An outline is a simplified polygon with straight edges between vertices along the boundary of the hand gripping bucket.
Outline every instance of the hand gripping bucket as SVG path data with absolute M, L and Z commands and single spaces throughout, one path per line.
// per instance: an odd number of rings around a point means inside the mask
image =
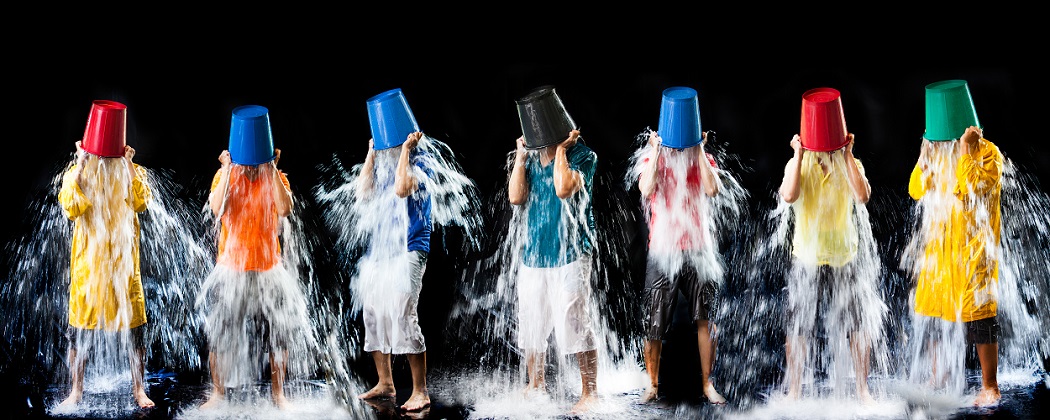
M 566 111 L 561 100 L 553 86 L 542 86 L 523 97 L 516 100 L 517 109 L 526 148 L 534 150 L 557 144 L 567 139 L 570 131 L 577 129 L 575 123 Z
M 697 94 L 694 89 L 687 87 L 673 87 L 663 90 L 658 131 L 663 146 L 679 149 L 686 149 L 701 143 L 703 139 L 702 135 Z
M 370 121 L 374 149 L 379 150 L 391 148 L 399 146 L 405 142 L 409 134 L 420 130 L 412 112 L 400 88 L 395 88 L 376 95 L 367 100 L 367 109 Z
M 848 133 L 844 117 L 840 91 L 832 88 L 822 87 L 808 90 L 802 96 L 801 126 L 799 135 L 802 147 L 809 151 L 826 152 L 840 149 L 848 144 Z
M 91 109 L 87 122 L 81 146 L 87 152 L 100 157 L 124 157 L 126 141 L 126 105 L 118 102 L 106 100 L 94 100 Z
M 256 165 L 270 161 L 275 158 L 275 154 L 268 111 L 265 107 L 257 105 L 246 105 L 235 108 L 232 113 L 231 127 L 229 141 L 229 150 L 232 162 L 241 165 Z
M 980 126 L 971 97 L 967 82 L 963 80 L 945 80 L 925 85 L 925 104 L 926 130 L 923 137 L 931 141 L 948 141 L 960 138 L 967 128 L 971 126 Z

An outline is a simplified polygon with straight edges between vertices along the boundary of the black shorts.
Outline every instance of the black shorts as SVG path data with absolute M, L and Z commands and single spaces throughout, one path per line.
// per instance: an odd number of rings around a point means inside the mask
M 856 268 L 853 264 L 837 267 L 827 265 L 807 266 L 794 259 L 787 282 L 787 300 L 785 304 L 786 331 L 788 335 L 809 335 L 814 333 L 818 319 L 822 321 L 826 334 L 828 327 L 844 331 L 847 335 L 862 329 L 861 297 L 858 293 Z
M 71 326 L 67 326 L 65 336 L 68 340 L 70 349 L 75 350 L 90 348 L 91 344 L 104 335 L 115 335 L 124 331 L 117 331 L 113 332 L 93 329 L 82 329 Z M 145 347 L 144 330 L 144 325 L 142 325 L 127 330 L 128 335 L 127 337 L 134 349 L 135 348 L 140 349 Z
M 662 271 L 653 261 L 647 261 L 644 300 L 644 326 L 646 330 L 646 338 L 650 340 L 661 340 L 665 338 L 670 329 L 679 291 L 686 297 L 693 322 L 709 320 L 711 312 L 716 302 L 716 288 L 714 282 L 706 279 L 702 280 L 696 270 L 689 264 L 685 264 L 673 278 Z
M 998 342 L 1001 334 L 1001 328 L 996 316 L 963 323 L 966 342 L 970 344 L 989 344 Z M 948 328 L 949 321 L 946 321 L 940 318 L 930 318 L 925 331 L 923 335 L 927 341 L 936 341 L 943 336 L 944 328 Z

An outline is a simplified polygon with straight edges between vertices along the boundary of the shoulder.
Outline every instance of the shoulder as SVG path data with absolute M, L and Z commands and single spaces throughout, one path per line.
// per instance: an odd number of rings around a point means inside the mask
M 589 147 L 582 143 L 576 143 L 568 152 L 568 157 L 575 162 L 585 163 L 586 162 L 592 162 L 597 160 L 597 154 Z

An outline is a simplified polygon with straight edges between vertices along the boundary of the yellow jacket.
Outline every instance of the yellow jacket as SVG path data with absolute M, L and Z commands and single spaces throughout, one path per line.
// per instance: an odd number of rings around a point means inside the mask
M 943 185 L 936 185 L 936 181 L 917 164 L 911 175 L 908 193 L 917 201 L 939 192 L 948 204 L 943 212 L 924 212 L 926 231 L 925 255 L 920 264 L 915 293 L 915 310 L 920 314 L 952 321 L 968 322 L 993 317 L 997 312 L 998 251 L 1000 231 L 1000 199 L 1003 158 L 997 146 L 985 139 L 980 139 L 977 149 L 959 157 L 955 166 L 954 177 L 946 177 Z
M 112 185 L 128 185 L 129 174 L 123 159 L 114 159 L 110 162 L 100 162 L 107 159 L 95 159 L 87 164 L 81 179 L 85 186 L 83 190 L 74 177 L 76 165 L 68 169 L 64 175 L 58 199 L 67 217 L 74 222 L 71 247 L 69 313 L 69 324 L 75 328 L 113 330 L 136 327 L 146 323 L 145 300 L 140 274 L 139 253 L 139 224 L 137 212 L 145 211 L 152 192 L 144 182 L 145 170 L 136 164 L 136 175 L 130 182 L 131 188 L 113 188 Z

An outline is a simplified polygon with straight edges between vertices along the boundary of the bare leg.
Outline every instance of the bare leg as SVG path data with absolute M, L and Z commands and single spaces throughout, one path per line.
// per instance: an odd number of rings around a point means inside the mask
M 151 408 L 155 406 L 154 402 L 148 396 L 145 390 L 144 381 L 144 371 L 143 358 L 144 350 L 139 348 L 131 348 L 129 353 L 130 367 L 133 384 L 133 395 L 137 404 L 141 408 Z
M 537 392 L 541 394 L 545 393 L 545 353 L 526 350 L 526 367 L 528 379 L 528 383 L 525 390 L 526 395 Z
M 710 376 L 716 355 L 717 340 L 713 338 L 712 330 L 715 330 L 715 324 L 711 323 L 707 320 L 702 320 L 697 322 L 698 342 L 698 346 L 701 360 L 702 386 L 703 392 L 708 401 L 714 404 L 726 404 L 725 398 L 718 393 L 710 380 Z
M 426 352 L 415 354 L 407 354 L 413 381 L 413 393 L 401 408 L 407 411 L 418 411 L 430 406 L 430 400 L 426 380 Z
M 858 399 L 864 403 L 869 404 L 875 402 L 869 391 L 868 380 L 870 361 L 870 340 L 864 333 L 856 333 L 851 339 L 851 347 L 856 380 L 856 387 Z
M 211 373 L 212 385 L 212 391 L 209 399 L 199 408 L 206 409 L 213 408 L 222 402 L 225 396 L 225 388 L 218 366 L 218 355 L 214 352 L 209 353 L 209 368 Z
M 801 392 L 801 381 L 803 365 L 805 358 L 807 344 L 805 338 L 796 336 L 797 337 L 790 337 L 786 342 L 785 351 L 786 349 L 786 377 L 788 384 L 787 396 L 792 399 L 799 399 Z
M 274 402 L 277 407 L 283 409 L 287 408 L 289 404 L 284 394 L 283 387 L 286 374 L 288 351 L 282 349 L 280 358 L 276 357 L 274 351 L 270 351 L 271 378 L 271 391 Z
M 71 347 L 68 351 L 67 358 L 67 362 L 69 366 L 71 378 L 71 391 L 67 398 L 59 404 L 63 406 L 69 406 L 79 403 L 83 394 L 83 380 L 86 364 L 86 360 L 83 354 L 78 356 L 78 351 Z
M 362 399 L 385 398 L 395 398 L 396 392 L 393 382 L 392 376 L 391 355 L 376 351 L 372 352 L 379 379 L 377 384 L 373 388 L 366 392 L 359 395 L 358 398 Z
M 575 354 L 580 368 L 582 383 L 581 396 L 578 402 L 574 406 L 571 412 L 573 414 L 577 414 L 589 411 L 598 401 L 596 389 L 597 361 L 597 354 L 596 350 L 590 350 Z
M 980 406 L 993 406 L 999 403 L 1001 396 L 997 381 L 998 349 L 998 343 L 986 343 L 984 344 L 976 344 L 977 355 L 981 366 L 982 378 L 982 388 L 975 400 L 975 405 Z
M 659 373 L 662 349 L 662 340 L 651 340 L 647 339 L 644 344 L 644 353 L 643 353 L 646 369 L 650 382 L 649 386 L 643 393 L 640 400 L 644 403 L 655 400 L 658 396 L 658 385 Z

